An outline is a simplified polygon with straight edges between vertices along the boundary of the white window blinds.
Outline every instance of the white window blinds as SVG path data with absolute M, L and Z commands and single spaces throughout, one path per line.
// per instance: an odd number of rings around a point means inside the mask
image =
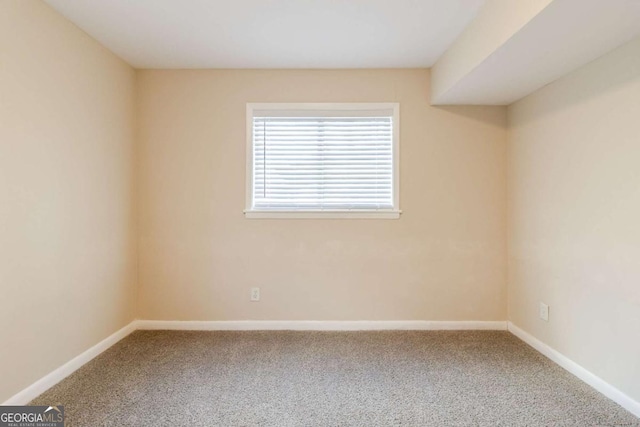
M 262 211 L 317 211 L 394 210 L 394 115 L 392 109 L 366 111 L 264 111 L 252 117 L 252 163 L 253 167 L 252 186 L 252 209 Z

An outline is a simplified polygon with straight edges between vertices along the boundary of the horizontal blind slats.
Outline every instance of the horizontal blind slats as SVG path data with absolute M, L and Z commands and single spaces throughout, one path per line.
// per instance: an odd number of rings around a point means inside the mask
M 391 117 L 253 117 L 253 207 L 265 210 L 393 209 L 393 126 Z

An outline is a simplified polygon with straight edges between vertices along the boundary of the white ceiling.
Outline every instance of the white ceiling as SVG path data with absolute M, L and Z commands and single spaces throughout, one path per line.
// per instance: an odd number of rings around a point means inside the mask
M 485 0 L 90 0 L 45 0 L 52 7 L 136 68 L 383 68 L 430 67 L 453 42 L 458 35 L 473 18 Z

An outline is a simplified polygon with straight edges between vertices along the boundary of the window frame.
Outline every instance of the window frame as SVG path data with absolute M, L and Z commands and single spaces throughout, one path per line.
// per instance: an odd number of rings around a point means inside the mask
M 325 218 L 340 219 L 399 219 L 401 212 L 399 205 L 400 153 L 399 141 L 400 137 L 399 122 L 400 103 L 246 103 L 246 179 L 245 218 L 252 219 L 321 219 Z M 276 111 L 281 112 L 286 110 L 305 111 L 356 111 L 360 112 L 369 110 L 373 111 L 392 110 L 392 179 L 393 209 L 345 209 L 281 210 L 262 210 L 253 208 L 254 167 L 253 162 L 253 119 L 255 110 L 262 111 Z

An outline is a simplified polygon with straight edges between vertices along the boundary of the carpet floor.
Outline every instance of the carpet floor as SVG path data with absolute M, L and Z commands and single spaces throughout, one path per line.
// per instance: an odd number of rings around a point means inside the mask
M 256 331 L 246 332 L 136 331 L 30 403 L 41 405 L 64 405 L 69 427 L 108 426 L 367 426 L 509 426 L 640 426 L 640 420 L 582 382 L 507 332 L 485 331 L 408 331 L 330 332 Z

